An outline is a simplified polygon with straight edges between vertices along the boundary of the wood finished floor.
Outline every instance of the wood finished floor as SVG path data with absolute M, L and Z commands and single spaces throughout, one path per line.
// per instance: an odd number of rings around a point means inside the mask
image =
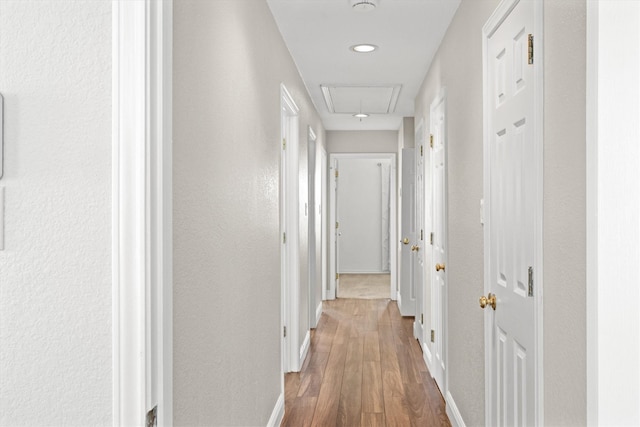
M 423 360 L 420 348 L 412 333 L 413 318 L 402 318 L 395 302 L 388 300 L 337 299 L 323 302 L 323 314 L 316 330 L 312 331 L 310 349 L 300 373 L 290 373 L 285 376 L 285 415 L 281 425 L 294 427 L 311 426 L 451 426 L 445 411 L 445 403 Z

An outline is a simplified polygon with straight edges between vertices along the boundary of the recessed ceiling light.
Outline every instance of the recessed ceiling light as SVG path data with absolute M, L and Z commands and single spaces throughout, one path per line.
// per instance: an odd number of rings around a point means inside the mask
M 370 11 L 375 9 L 377 5 L 377 1 L 375 0 L 351 0 L 352 9 L 355 11 L 363 12 Z
M 362 119 L 362 118 L 366 118 L 369 117 L 369 114 L 365 113 L 357 113 L 352 115 L 354 116 L 354 117 Z
M 370 44 L 360 44 L 349 47 L 351 50 L 358 53 L 369 53 L 374 51 L 378 48 L 376 45 Z

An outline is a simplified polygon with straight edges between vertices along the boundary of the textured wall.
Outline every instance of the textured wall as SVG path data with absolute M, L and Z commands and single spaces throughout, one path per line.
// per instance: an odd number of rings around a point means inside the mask
M 111 1 L 3 0 L 0 4 L 0 87 L 5 100 L 5 173 L 0 186 L 5 188 L 5 250 L 0 252 L 0 425 L 111 425 L 112 399 L 111 337 Z
M 545 424 L 550 425 L 586 425 L 585 274 L 585 184 L 585 2 L 580 0 L 563 1 L 547 0 L 545 4 L 545 40 L 544 245 L 544 348 Z M 467 425 L 484 424 L 484 363 L 483 314 L 477 307 L 477 297 L 483 293 L 483 238 L 478 216 L 479 201 L 482 197 L 482 62 L 481 28 L 498 4 L 497 0 L 463 0 L 428 73 L 416 103 L 416 125 L 422 117 L 429 123 L 429 106 L 441 86 L 448 89 L 449 177 L 449 389 Z
M 247 0 L 191 1 L 181 0 L 174 3 L 174 411 L 175 425 L 266 425 L 281 391 L 279 183 L 280 143 L 280 83 L 284 82 L 300 109 L 300 191 L 301 277 L 306 284 L 308 226 L 304 213 L 307 190 L 307 125 L 314 127 L 320 145 L 324 137 L 322 126 L 265 1 Z M 308 326 L 308 288 L 301 285 L 300 334 L 302 338 Z
M 553 426 L 562 425 L 586 426 L 586 168 L 586 106 L 586 2 L 582 0 L 546 0 L 545 5 L 545 47 L 544 218 L 544 349 L 545 424 Z
M 327 151 L 330 153 L 397 153 L 398 133 L 397 131 L 326 131 L 327 145 Z
M 483 106 L 482 77 L 482 27 L 498 4 L 499 0 L 463 0 L 443 40 L 416 100 L 416 126 L 424 119 L 425 133 L 429 131 L 429 106 L 443 86 L 447 88 L 448 152 L 448 222 L 449 235 L 448 284 L 449 390 L 466 424 L 473 426 L 484 424 L 484 316 L 477 304 L 477 299 L 483 292 L 483 231 L 479 216 L 479 203 L 483 195 L 483 167 L 482 163 L 483 133 L 482 110 Z M 430 179 L 428 173 L 424 178 L 427 191 L 427 201 L 431 200 Z M 425 328 L 430 330 L 431 312 L 425 314 Z M 426 309 L 430 310 L 430 289 L 428 287 Z M 427 225 L 431 222 L 429 209 L 427 209 Z M 429 259 L 428 251 L 424 256 Z M 425 278 L 429 282 L 430 274 Z

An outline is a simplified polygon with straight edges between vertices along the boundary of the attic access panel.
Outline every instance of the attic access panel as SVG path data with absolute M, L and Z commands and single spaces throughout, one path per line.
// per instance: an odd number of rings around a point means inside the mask
M 335 86 L 322 85 L 321 87 L 327 108 L 330 113 L 345 114 L 354 114 L 360 112 L 372 114 L 389 114 L 394 113 L 402 85 L 380 86 Z

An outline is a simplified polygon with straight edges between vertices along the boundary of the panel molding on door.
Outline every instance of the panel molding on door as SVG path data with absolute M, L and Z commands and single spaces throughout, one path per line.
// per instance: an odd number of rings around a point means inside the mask
M 484 296 L 479 300 L 485 316 L 485 331 L 486 425 L 543 425 L 542 343 L 542 171 L 542 1 L 503 0 L 483 28 L 484 105 L 484 245 L 485 259 Z M 535 289 L 532 287 L 530 270 L 536 277 Z

